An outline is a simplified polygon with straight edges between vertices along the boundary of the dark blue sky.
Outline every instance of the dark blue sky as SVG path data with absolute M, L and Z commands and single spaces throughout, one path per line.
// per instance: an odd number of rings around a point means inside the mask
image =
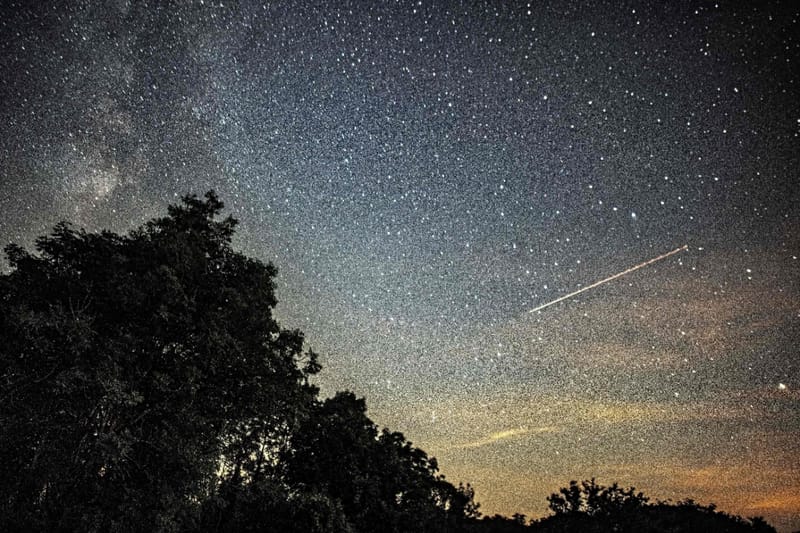
M 86 228 L 125 231 L 162 212 L 181 195 L 215 189 L 241 223 L 238 248 L 279 267 L 279 314 L 284 326 L 301 328 L 325 366 L 319 382 L 327 393 L 345 387 L 367 397 L 372 416 L 437 456 L 448 478 L 473 482 L 486 512 L 542 514 L 546 495 L 573 479 L 591 477 L 634 484 L 657 497 L 694 497 L 746 515 L 763 514 L 783 527 L 800 527 L 798 421 L 798 228 L 798 7 L 790 2 L 463 2 L 387 2 L 185 3 L 178 7 L 119 1 L 3 5 L 0 21 L 0 241 L 27 244 L 64 218 Z M 689 250 L 536 314 L 529 309 L 685 244 Z

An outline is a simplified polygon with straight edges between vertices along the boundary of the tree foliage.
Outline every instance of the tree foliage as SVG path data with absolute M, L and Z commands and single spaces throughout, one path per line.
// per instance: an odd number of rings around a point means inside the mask
M 280 328 L 273 315 L 276 268 L 233 251 L 231 241 L 237 221 L 230 217 L 218 220 L 223 204 L 212 191 L 202 199 L 189 195 L 166 213 L 124 236 L 109 232 L 88 233 L 61 222 L 51 233 L 36 240 L 36 254 L 12 244 L 5 248 L 11 272 L 0 277 L 0 477 L 0 528 L 64 531 L 140 531 L 243 530 L 284 517 L 299 531 L 350 531 L 350 525 L 408 513 L 415 506 L 463 512 L 470 507 L 471 493 L 460 492 L 436 476 L 436 463 L 397 434 L 377 433 L 361 402 L 346 394 L 322 403 L 308 379 L 320 369 L 315 353 L 303 349 L 303 333 Z M 339 483 L 334 468 L 334 444 L 353 475 Z
M 560 489 L 559 494 L 552 494 L 548 499 L 550 509 L 556 514 L 582 513 L 591 516 L 609 516 L 622 513 L 644 506 L 649 500 L 641 492 L 636 493 L 634 488 L 623 489 L 615 483 L 608 487 L 600 485 L 593 479 L 581 482 L 571 481 L 569 487 Z
M 748 520 L 717 511 L 713 504 L 705 506 L 690 500 L 684 500 L 675 504 L 659 501 L 651 504 L 648 498 L 633 488 L 624 489 L 615 483 L 610 486 L 603 486 L 593 479 L 579 483 L 575 481 L 547 498 L 554 515 L 531 524 L 531 530 L 549 533 L 580 531 L 590 532 L 653 533 L 691 533 L 701 531 L 712 531 L 722 533 L 775 533 L 774 529 L 759 516 Z
M 401 433 L 379 429 L 366 415 L 366 403 L 351 393 L 345 392 L 317 404 L 313 413 L 299 429 L 295 437 L 290 459 L 286 460 L 288 480 L 312 490 L 327 493 L 339 501 L 357 529 L 368 532 L 378 523 L 385 532 L 418 531 L 440 531 L 462 518 L 477 516 L 477 510 L 471 487 L 454 487 L 439 474 L 436 460 L 406 440 Z

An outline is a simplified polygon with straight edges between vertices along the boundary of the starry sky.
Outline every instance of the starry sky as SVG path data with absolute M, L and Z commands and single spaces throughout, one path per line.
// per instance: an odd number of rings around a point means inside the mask
M 546 496 L 575 478 L 634 485 L 653 498 L 692 498 L 744 516 L 762 515 L 784 531 L 800 528 L 800 297 L 800 184 L 798 77 L 800 6 L 795 2 L 681 1 L 387 2 L 132 2 L 3 2 L 0 15 L 0 242 L 28 245 L 63 218 L 89 230 L 126 231 L 163 212 L 182 195 L 215 189 L 240 224 L 236 248 L 279 267 L 277 315 L 284 327 L 301 328 L 325 366 L 318 380 L 324 394 L 347 388 L 367 398 L 371 416 L 437 457 L 448 479 L 473 483 L 484 513 L 546 515 Z M 529 310 L 683 245 L 689 249 L 540 311 Z

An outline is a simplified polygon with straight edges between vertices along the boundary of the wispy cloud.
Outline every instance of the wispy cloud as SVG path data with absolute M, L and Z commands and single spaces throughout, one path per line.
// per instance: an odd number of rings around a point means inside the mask
M 516 428 L 504 430 L 494 433 L 482 439 L 453 446 L 454 449 L 468 449 L 477 448 L 497 443 L 498 442 L 520 437 L 526 435 L 555 432 L 557 428 L 550 426 L 531 428 Z
M 766 498 L 758 500 L 748 506 L 748 510 L 761 512 L 772 511 L 795 514 L 800 513 L 800 496 L 791 488 L 773 494 Z

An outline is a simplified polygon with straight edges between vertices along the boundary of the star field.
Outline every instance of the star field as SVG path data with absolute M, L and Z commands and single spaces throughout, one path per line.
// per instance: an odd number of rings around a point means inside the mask
M 800 248 L 798 42 L 800 9 L 791 2 L 467 2 L 185 2 L 178 7 L 118 1 L 42 5 L 3 3 L 0 20 L 0 240 L 28 245 L 63 218 L 92 230 L 125 231 L 161 213 L 183 194 L 215 189 L 240 224 L 236 247 L 279 267 L 277 314 L 285 327 L 300 328 L 324 366 L 318 382 L 326 394 L 345 387 L 367 398 L 371 416 L 437 457 L 448 479 L 473 483 L 484 513 L 545 515 L 547 495 L 577 478 L 632 484 L 654 498 L 693 498 L 745 516 L 762 515 L 781 530 L 800 529 L 800 385 L 797 348 L 800 337 Z M 534 314 L 528 310 L 685 244 L 689 250 Z

